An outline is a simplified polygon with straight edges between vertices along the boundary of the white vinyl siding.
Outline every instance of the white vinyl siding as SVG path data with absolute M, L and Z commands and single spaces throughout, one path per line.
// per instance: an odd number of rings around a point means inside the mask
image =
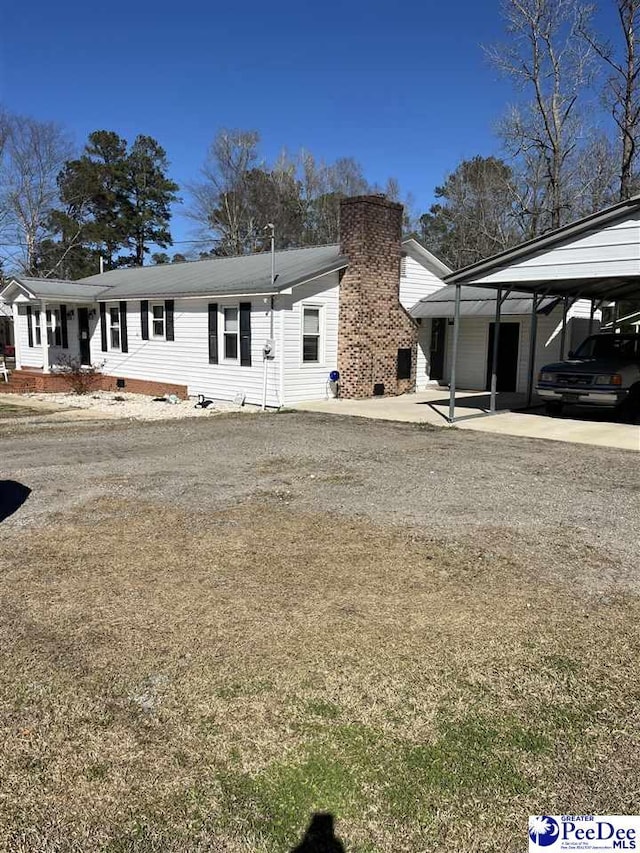
M 283 363 L 284 404 L 289 404 L 305 400 L 324 399 L 327 395 L 327 384 L 329 373 L 337 368 L 338 314 L 339 306 L 339 279 L 337 273 L 331 273 L 315 281 L 294 288 L 293 295 L 277 297 L 276 303 L 279 307 L 279 322 L 276 329 L 284 343 L 278 361 Z M 319 363 L 302 362 L 303 330 L 303 307 L 321 308 L 320 324 L 321 336 Z
M 67 325 L 68 349 L 62 349 L 61 314 L 61 305 L 52 303 L 46 309 L 49 314 L 49 318 L 44 327 L 40 326 L 41 321 L 39 304 L 32 304 L 32 315 L 31 320 L 32 326 L 34 347 L 28 347 L 28 322 L 25 304 L 19 303 L 18 308 L 18 323 L 14 331 L 18 339 L 22 366 L 31 367 L 43 368 L 43 344 L 36 345 L 36 329 L 40 328 L 41 341 L 45 341 L 45 334 L 53 343 L 49 347 L 49 364 L 52 369 L 59 363 L 63 357 L 76 357 L 79 353 L 77 322 L 77 305 L 67 306 L 67 310 L 73 313 L 71 317 L 67 314 Z
M 403 259 L 405 274 L 401 275 L 399 295 L 400 302 L 405 309 L 409 310 L 419 301 L 444 286 L 444 282 L 439 277 L 416 261 L 416 260 L 408 255 Z
M 640 212 L 625 220 L 571 240 L 567 240 L 564 244 L 522 260 L 517 260 L 503 269 L 475 279 L 473 283 L 498 283 L 505 282 L 515 284 L 526 281 L 542 281 L 549 282 L 563 279 L 596 278 L 607 276 L 637 276 L 640 271 Z
M 417 351 L 416 366 L 416 390 L 425 390 L 431 381 L 430 376 L 430 365 L 431 321 L 428 319 L 424 319 L 419 327 Z
M 155 339 L 141 340 L 140 301 L 127 301 L 128 352 L 101 352 L 100 320 L 92 331 L 91 344 L 92 362 L 103 365 L 103 371 L 110 376 L 186 385 L 190 396 L 201 394 L 212 399 L 233 401 L 239 393 L 245 395 L 247 403 L 260 404 L 262 400 L 263 378 L 263 346 L 269 335 L 269 306 L 260 298 L 252 299 L 251 328 L 251 345 L 252 367 L 241 366 L 239 361 L 209 364 L 208 323 L 208 304 L 212 299 L 176 299 L 174 309 L 174 340 Z M 278 358 L 267 361 L 267 406 L 272 407 L 279 406 L 277 368 Z M 222 348 L 222 314 L 225 306 L 238 307 L 237 299 L 218 299 L 219 323 L 219 347 Z M 111 303 L 107 303 L 107 320 Z
M 35 346 L 35 332 L 33 338 L 34 346 L 29 348 L 28 325 L 28 317 L 26 311 L 26 305 L 20 304 L 18 307 L 18 322 L 14 331 L 17 345 L 21 354 L 21 365 L 27 367 L 42 367 L 43 363 L 43 353 L 42 346 Z M 39 311 L 39 306 L 33 306 L 32 309 L 33 314 Z M 32 315 L 32 330 L 34 327 L 34 318 Z

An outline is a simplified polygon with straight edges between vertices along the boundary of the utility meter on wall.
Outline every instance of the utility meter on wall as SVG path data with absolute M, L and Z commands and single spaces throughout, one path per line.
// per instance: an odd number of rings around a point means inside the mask
M 263 349 L 263 358 L 267 359 L 271 359 L 275 358 L 275 339 L 268 339 L 265 343 Z

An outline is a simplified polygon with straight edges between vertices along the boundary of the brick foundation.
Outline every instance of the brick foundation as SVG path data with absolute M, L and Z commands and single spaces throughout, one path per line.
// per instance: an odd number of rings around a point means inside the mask
M 342 200 L 340 211 L 341 252 L 349 258 L 349 265 L 341 280 L 339 301 L 338 364 L 340 375 L 340 396 L 350 398 L 364 398 L 374 396 L 374 386 L 384 386 L 383 395 L 399 395 L 415 388 L 418 327 L 399 302 L 402 226 L 403 207 L 380 196 L 362 196 Z M 399 348 L 410 348 L 412 352 L 411 378 L 397 380 L 397 357 Z
M 117 381 L 118 377 L 102 376 L 102 381 L 100 387 L 101 390 L 139 394 L 153 396 L 162 396 L 166 394 L 175 394 L 178 398 L 183 400 L 188 398 L 187 386 L 183 385 L 137 379 L 124 378 L 125 388 L 117 388 Z
M 10 380 L 8 384 L 0 380 L 0 392 L 15 393 L 62 393 L 71 391 L 68 381 L 64 376 L 55 373 L 47 374 L 41 372 L 25 370 L 14 370 L 10 374 Z M 166 394 L 174 394 L 181 399 L 188 399 L 187 386 L 177 384 L 137 379 L 124 378 L 124 388 L 117 387 L 118 377 L 107 376 L 99 373 L 91 390 L 99 390 L 147 395 L 152 396 L 162 396 Z

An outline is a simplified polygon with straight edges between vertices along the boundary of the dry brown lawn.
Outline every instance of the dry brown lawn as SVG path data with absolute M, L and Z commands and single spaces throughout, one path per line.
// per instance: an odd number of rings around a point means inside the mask
M 0 420 L 5 421 L 11 419 L 28 417 L 29 416 L 50 414 L 53 411 L 49 409 L 38 408 L 21 404 L 8 403 L 0 398 Z
M 265 495 L 219 512 L 187 512 L 162 505 L 105 498 L 53 519 L 45 527 L 17 530 L 3 541 L 0 675 L 1 764 L 0 849 L 16 853 L 160 851 L 290 851 L 315 810 L 331 810 L 348 851 L 518 851 L 524 849 L 529 813 L 635 813 L 640 795 L 639 669 L 638 602 L 635 597 L 600 596 L 534 577 L 517 556 L 491 556 L 482 547 L 443 545 L 410 529 L 383 527 L 370 521 L 301 512 Z

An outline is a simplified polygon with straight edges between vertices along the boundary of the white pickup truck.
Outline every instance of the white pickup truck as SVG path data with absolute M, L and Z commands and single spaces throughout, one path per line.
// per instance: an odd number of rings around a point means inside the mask
M 640 417 L 640 335 L 603 333 L 588 337 L 575 352 L 570 352 L 568 360 L 544 366 L 538 376 L 536 392 L 545 402 L 548 414 L 559 415 L 564 405 L 569 404 L 610 408 L 615 410 L 623 420 L 633 423 Z

